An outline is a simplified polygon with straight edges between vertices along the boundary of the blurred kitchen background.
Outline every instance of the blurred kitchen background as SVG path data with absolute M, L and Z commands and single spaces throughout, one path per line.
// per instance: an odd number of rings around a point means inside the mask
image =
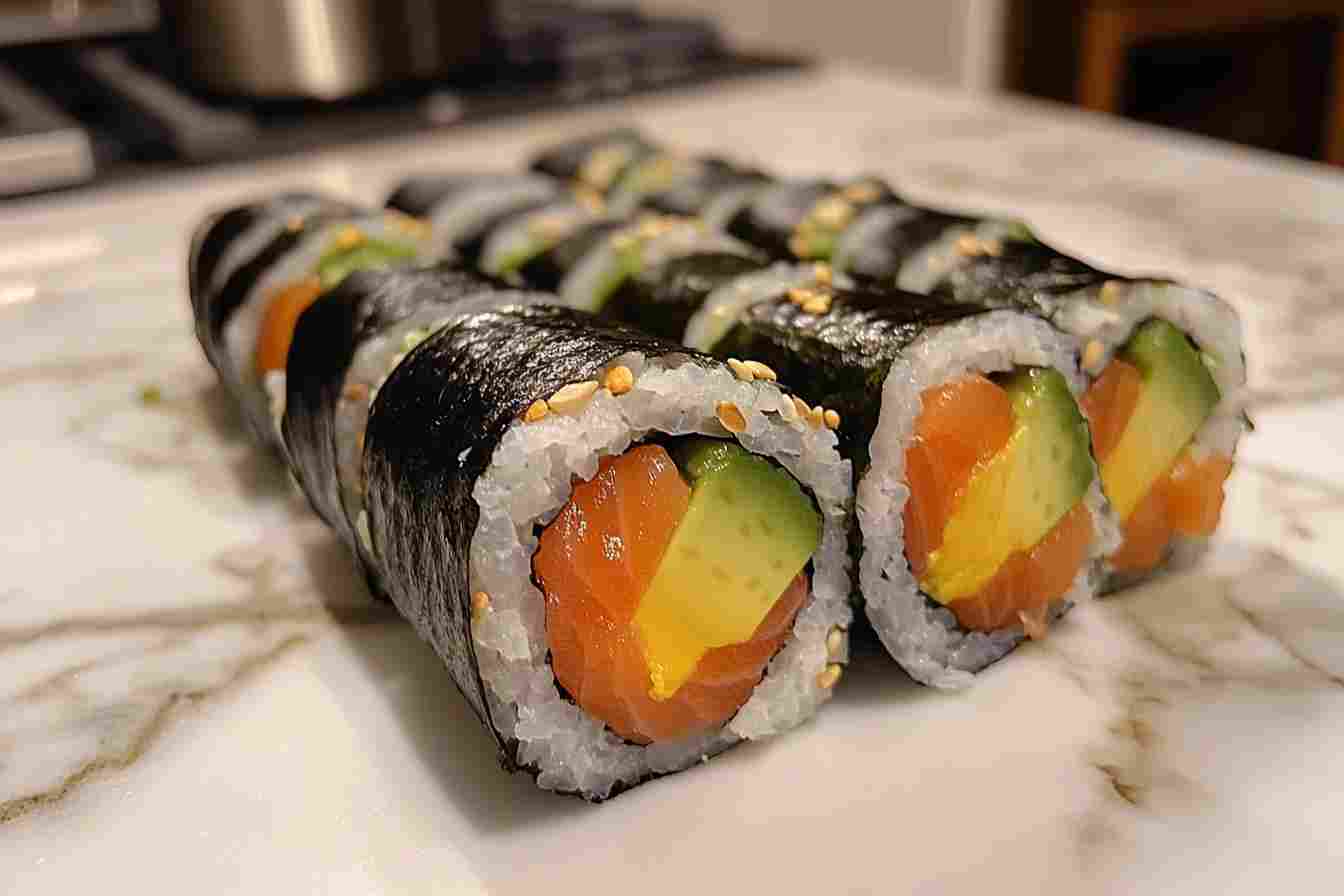
M 1279 0 L 892 0 L 644 0 L 640 3 L 390 0 L 0 0 L 0 195 L 15 195 L 154 174 L 176 168 L 259 157 L 652 91 L 838 61 L 883 67 L 909 77 L 967 90 L 1019 92 L 1306 158 L 1344 166 L 1344 3 Z

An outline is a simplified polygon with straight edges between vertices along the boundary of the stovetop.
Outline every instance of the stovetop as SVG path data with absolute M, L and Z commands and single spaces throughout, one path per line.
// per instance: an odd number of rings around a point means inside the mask
M 695 19 L 651 17 L 623 8 L 596 10 L 551 3 L 530 6 L 528 14 L 501 21 L 486 61 L 435 80 L 402 84 L 350 99 L 328 102 L 309 100 L 263 101 L 212 94 L 192 84 L 172 44 L 159 34 L 64 46 L 10 47 L 0 54 L 0 195 L 16 195 L 147 176 L 191 166 L 271 157 L 364 140 L 431 130 L 539 110 L 555 110 L 606 99 L 802 66 L 799 59 L 742 53 L 725 46 L 711 23 Z

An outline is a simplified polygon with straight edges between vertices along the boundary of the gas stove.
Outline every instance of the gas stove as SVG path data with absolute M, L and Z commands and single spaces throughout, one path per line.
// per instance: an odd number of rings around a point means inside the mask
M 208 92 L 188 76 L 181 54 L 163 27 L 143 33 L 32 45 L 0 38 L 0 195 L 16 195 L 148 176 L 185 167 L 277 156 L 366 139 L 407 134 L 757 73 L 801 67 L 799 59 L 741 53 L 724 45 L 712 24 L 698 19 L 652 17 L 624 8 L 589 9 L 561 2 L 518 6 L 513 14 L 498 17 L 484 60 L 440 78 L 403 83 L 339 101 L 251 99 Z M 134 21 L 147 28 L 156 20 L 142 15 Z

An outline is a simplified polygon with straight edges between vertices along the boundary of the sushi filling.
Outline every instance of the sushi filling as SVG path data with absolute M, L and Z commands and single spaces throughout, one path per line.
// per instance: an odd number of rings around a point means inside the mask
M 361 229 L 352 225 L 338 231 L 329 247 L 318 261 L 313 273 L 276 289 L 268 299 L 259 329 L 253 358 L 255 373 L 263 381 L 271 371 L 284 371 L 289 349 L 298 320 L 302 313 L 325 292 L 335 287 L 354 271 L 388 268 L 414 258 L 419 252 L 416 246 L 391 240 L 371 238 Z
M 570 697 L 584 710 L 627 741 L 642 744 L 676 739 L 721 727 L 739 711 L 761 679 L 770 660 L 788 638 L 810 591 L 808 563 L 822 541 L 822 522 L 814 502 L 786 470 L 728 440 L 684 436 L 661 444 L 642 444 L 601 461 L 595 478 L 576 485 L 568 502 L 541 533 L 532 568 L 545 596 L 546 633 L 554 676 Z
M 1109 561 L 1118 572 L 1139 573 L 1150 571 L 1163 561 L 1175 536 L 1209 536 L 1217 527 L 1223 503 L 1223 485 L 1233 466 L 1229 455 L 1198 446 L 1196 435 L 1213 414 L 1222 397 L 1206 360 L 1187 335 L 1170 323 L 1157 317 L 1141 324 L 1117 355 L 1105 367 L 1082 399 L 1093 425 L 1094 449 L 1106 493 L 1122 523 L 1123 544 Z
M 906 474 L 910 495 L 903 508 L 906 558 L 923 594 L 946 606 L 965 630 L 988 632 L 1019 624 L 1034 638 L 1045 634 L 1051 606 L 1067 594 L 1088 559 L 1094 536 L 1090 512 L 1083 502 L 1094 477 L 1085 424 L 1063 376 L 1049 368 L 1025 367 L 991 377 L 972 373 L 921 392 L 921 409 L 906 454 Z

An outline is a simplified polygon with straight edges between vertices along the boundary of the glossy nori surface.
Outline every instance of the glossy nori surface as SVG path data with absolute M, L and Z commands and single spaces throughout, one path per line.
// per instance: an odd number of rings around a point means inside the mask
M 700 307 L 712 291 L 739 276 L 761 270 L 761 262 L 756 259 L 725 252 L 714 252 L 678 257 L 627 278 L 602 307 L 602 317 L 628 323 L 660 337 L 679 341 L 683 338 L 689 319 Z
M 727 232 L 749 244 L 760 248 L 776 258 L 791 258 L 792 254 L 788 244 L 793 232 L 819 201 L 836 190 L 836 183 L 820 180 L 779 182 L 761 192 L 729 221 L 725 228 Z
M 761 171 L 739 167 L 730 162 L 715 158 L 700 159 L 700 166 L 695 172 L 665 189 L 646 197 L 640 205 L 645 209 L 664 214 L 689 217 L 699 216 L 715 198 L 728 190 L 755 184 L 765 184 L 769 177 Z
M 851 254 L 843 266 L 844 270 L 856 278 L 894 284 L 904 263 L 915 254 L 935 242 L 950 228 L 955 226 L 974 227 L 977 222 L 973 219 L 925 209 L 892 200 L 863 213 L 882 214 L 885 219 L 884 226 L 870 235 L 862 244 L 851 247 Z
M 358 546 L 353 521 L 347 519 L 341 502 L 334 437 L 334 416 L 349 366 L 360 346 L 421 310 L 433 306 L 442 307 L 446 315 L 461 298 L 495 288 L 495 283 L 473 273 L 446 265 L 423 270 L 355 272 L 311 306 L 299 318 L 288 355 L 286 408 L 281 428 L 294 474 L 317 513 L 352 545 Z
M 979 303 L 992 306 L 1017 308 L 1048 316 L 1059 299 L 1090 287 L 1098 287 L 1114 277 L 1038 242 L 1011 240 L 1004 241 L 1001 253 L 973 255 L 947 273 L 935 287 L 934 292 L 959 301 Z
M 871 287 L 854 290 L 834 290 L 829 310 L 822 314 L 807 313 L 784 294 L 748 308 L 712 352 L 718 356 L 758 360 L 772 367 L 782 380 L 811 402 L 837 411 L 841 417 L 840 435 L 842 455 L 851 459 L 857 476 L 869 466 L 869 445 L 881 409 L 881 388 L 893 361 L 927 329 L 985 312 L 986 308 L 888 288 Z
M 545 251 L 536 255 L 519 268 L 518 273 L 522 280 L 533 288 L 556 292 L 566 275 L 583 257 L 603 240 L 620 229 L 629 225 L 625 220 L 603 219 L 588 224 Z
M 579 175 L 585 164 L 595 152 L 608 148 L 623 147 L 629 149 L 631 162 L 651 154 L 656 150 L 639 132 L 631 128 L 617 128 L 589 135 L 550 147 L 535 156 L 530 165 L 531 170 L 564 180 L 574 179 Z

